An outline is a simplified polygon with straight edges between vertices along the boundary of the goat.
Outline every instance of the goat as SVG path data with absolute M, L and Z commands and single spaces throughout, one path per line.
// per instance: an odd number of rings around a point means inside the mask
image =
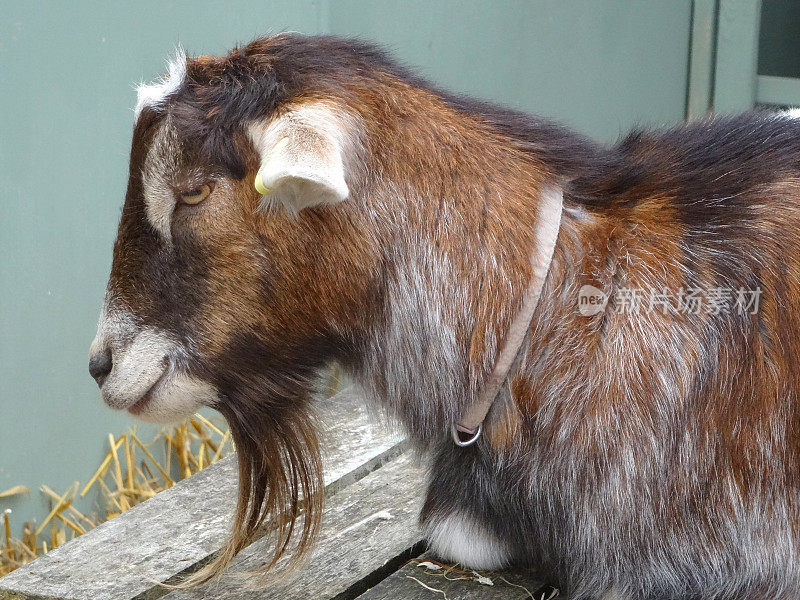
M 388 417 L 402 422 L 415 446 L 429 458 L 429 484 L 420 520 L 434 553 L 473 568 L 530 565 L 574 598 L 682 599 L 784 599 L 800 597 L 800 369 L 800 121 L 788 113 L 756 113 L 704 119 L 661 131 L 635 131 L 613 146 L 597 144 L 554 123 L 441 91 L 393 62 L 383 51 L 361 41 L 285 34 L 259 39 L 222 57 L 177 55 L 164 79 L 139 90 L 127 190 L 97 335 L 90 350 L 90 368 L 108 405 L 152 421 L 179 418 L 208 405 L 226 417 L 238 450 L 240 490 L 232 539 L 215 566 L 218 570 L 249 542 L 269 516 L 279 529 L 273 564 L 297 534 L 301 554 L 312 541 L 321 508 L 321 466 L 309 398 L 322 367 L 336 361 Z

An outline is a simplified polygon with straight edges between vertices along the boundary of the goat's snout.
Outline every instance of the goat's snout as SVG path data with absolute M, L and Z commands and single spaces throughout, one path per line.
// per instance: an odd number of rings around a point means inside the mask
M 101 348 L 94 351 L 90 354 L 88 367 L 89 373 L 96 382 L 101 387 L 111 371 L 113 364 L 112 353 L 109 348 Z
M 99 385 L 104 403 L 115 410 L 125 410 L 140 419 L 155 422 L 166 422 L 177 421 L 187 417 L 203 406 L 212 406 L 217 400 L 216 388 L 210 383 L 187 374 L 179 365 L 187 354 L 184 348 L 165 330 L 150 326 L 140 326 L 131 315 L 103 307 L 97 333 L 89 352 L 89 373 Z

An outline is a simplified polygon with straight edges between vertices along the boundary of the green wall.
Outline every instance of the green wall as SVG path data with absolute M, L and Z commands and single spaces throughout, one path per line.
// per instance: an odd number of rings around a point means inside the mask
M 37 491 L 41 482 L 61 491 L 76 479 L 87 480 L 105 453 L 107 432 L 122 433 L 132 421 L 104 407 L 85 365 L 109 268 L 112 244 L 125 188 L 134 99 L 133 83 L 155 77 L 163 69 L 163 59 L 179 41 L 191 53 L 216 53 L 270 31 L 291 30 L 355 35 L 386 43 L 404 62 L 419 66 L 422 73 L 443 86 L 557 118 L 599 138 L 611 140 L 635 124 L 668 123 L 683 118 L 685 104 L 691 0 L 551 0 L 492 2 L 378 2 L 309 0 L 206 2 L 41 2 L 5 0 L 0 7 L 0 298 L 0 491 L 18 483 L 31 486 L 32 500 L 0 500 L 0 508 L 13 507 L 15 523 L 45 516 L 45 505 Z
M 329 24 L 332 32 L 380 40 L 408 63 L 421 67 L 422 73 L 447 88 L 503 102 L 515 108 L 553 117 L 603 139 L 613 139 L 636 124 L 670 123 L 683 119 L 685 108 L 691 0 L 511 0 L 507 1 L 409 0 L 405 2 L 342 0 L 333 3 Z

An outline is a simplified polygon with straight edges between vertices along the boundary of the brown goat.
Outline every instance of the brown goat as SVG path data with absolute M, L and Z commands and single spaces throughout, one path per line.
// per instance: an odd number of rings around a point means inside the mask
M 443 558 L 481 569 L 513 564 L 532 565 L 574 598 L 689 599 L 793 599 L 800 596 L 800 237 L 800 121 L 787 114 L 759 114 L 704 120 L 660 132 L 636 132 L 614 146 L 599 146 L 549 122 L 444 93 L 401 69 L 375 47 L 349 40 L 284 34 L 259 40 L 224 57 L 176 58 L 162 82 L 140 89 L 130 162 L 130 174 L 108 289 L 89 365 L 108 405 L 153 420 L 180 418 L 202 406 L 216 407 L 228 420 L 238 451 L 241 491 L 232 541 L 219 566 L 246 545 L 268 516 L 280 529 L 275 559 L 283 554 L 301 512 L 301 551 L 313 537 L 321 506 L 321 467 L 309 399 L 319 370 L 335 360 L 366 394 L 406 427 L 414 443 L 430 457 L 430 482 L 421 520 L 430 544 Z M 526 299 L 544 232 L 558 235 L 541 297 L 508 381 L 492 403 L 476 444 L 459 448 L 450 433 L 480 395 Z M 548 197 L 564 208 L 553 229 L 545 213 Z

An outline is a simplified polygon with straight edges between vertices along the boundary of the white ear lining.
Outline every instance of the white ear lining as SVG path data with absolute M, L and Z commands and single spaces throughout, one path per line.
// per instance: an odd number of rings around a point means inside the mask
M 308 207 L 324 204 L 333 204 L 344 200 L 350 195 L 345 179 L 343 144 L 348 132 L 342 131 L 341 124 L 329 108 L 309 106 L 279 117 L 265 124 L 253 124 L 249 129 L 249 133 L 260 156 L 261 164 L 254 183 L 256 190 L 271 200 L 277 200 L 289 210 L 296 213 Z

